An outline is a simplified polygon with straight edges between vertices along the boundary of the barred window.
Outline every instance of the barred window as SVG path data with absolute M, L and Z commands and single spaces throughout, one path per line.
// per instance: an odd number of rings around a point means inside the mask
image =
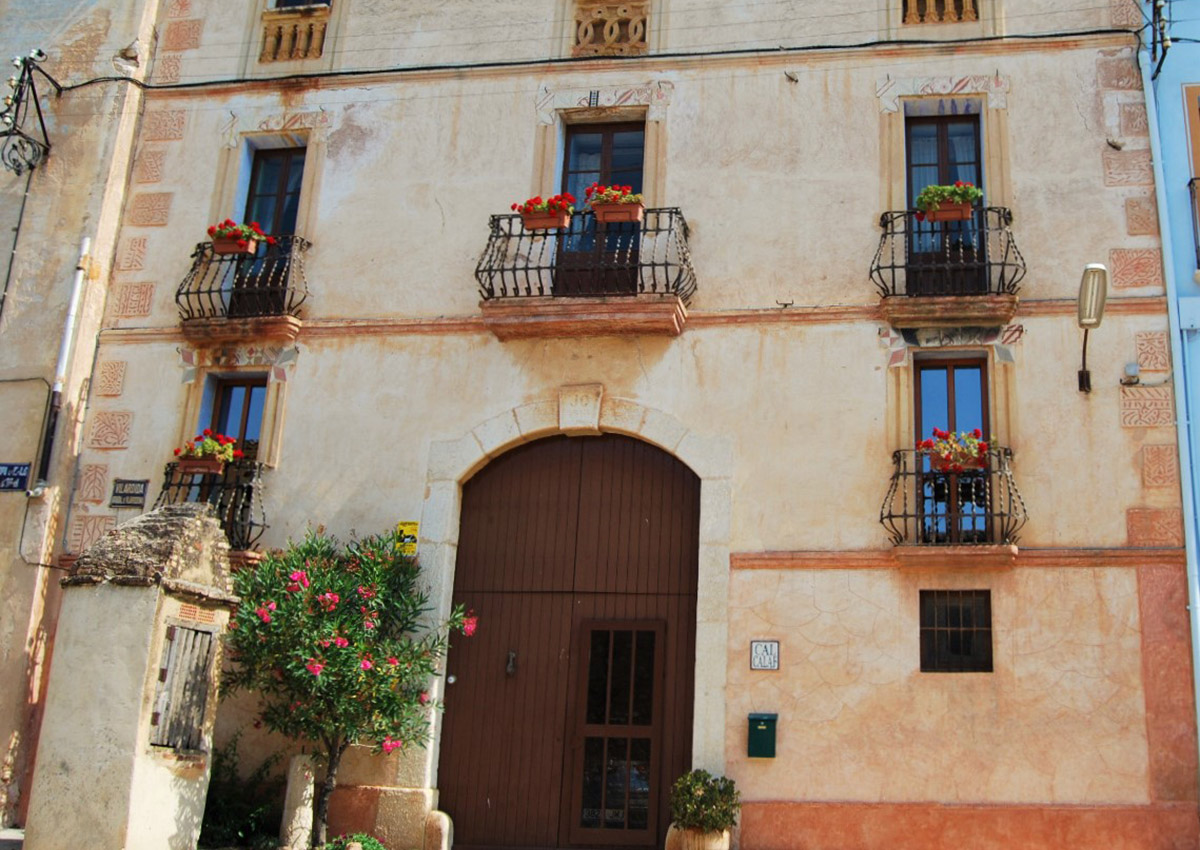
M 990 590 L 920 590 L 920 668 L 922 672 L 993 672 L 993 665 L 990 600 Z

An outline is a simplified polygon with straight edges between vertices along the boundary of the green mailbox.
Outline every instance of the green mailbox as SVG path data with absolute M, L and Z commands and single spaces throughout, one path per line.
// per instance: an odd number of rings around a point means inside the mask
M 774 758 L 776 754 L 776 732 L 778 715 L 774 713 L 750 713 L 749 717 L 748 740 L 748 757 L 755 758 Z

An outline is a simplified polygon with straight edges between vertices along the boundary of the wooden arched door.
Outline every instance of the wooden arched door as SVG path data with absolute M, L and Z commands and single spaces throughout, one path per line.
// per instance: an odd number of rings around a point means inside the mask
M 667 799 L 670 783 L 691 766 L 699 501 L 699 479 L 677 459 L 647 444 L 620 436 L 545 439 L 516 449 L 493 461 L 464 486 L 454 600 L 475 609 L 481 621 L 475 637 L 457 640 L 450 653 L 439 766 L 439 807 L 453 818 L 455 848 L 661 847 L 669 820 Z

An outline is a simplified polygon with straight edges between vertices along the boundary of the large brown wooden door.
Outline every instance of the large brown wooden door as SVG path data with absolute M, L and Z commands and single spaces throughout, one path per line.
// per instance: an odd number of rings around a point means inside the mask
M 673 779 L 690 768 L 700 480 L 682 464 L 654 447 L 625 437 L 549 438 L 517 449 L 493 461 L 465 485 L 454 597 L 480 614 L 480 627 L 472 639 L 458 639 L 450 652 L 439 767 L 439 807 L 454 819 L 456 848 L 660 847 L 669 821 L 666 790 Z

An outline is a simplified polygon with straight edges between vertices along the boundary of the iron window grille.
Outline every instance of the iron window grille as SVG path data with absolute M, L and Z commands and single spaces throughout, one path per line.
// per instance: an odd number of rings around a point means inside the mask
M 989 590 L 920 590 L 920 668 L 922 672 L 993 672 L 992 628 Z

